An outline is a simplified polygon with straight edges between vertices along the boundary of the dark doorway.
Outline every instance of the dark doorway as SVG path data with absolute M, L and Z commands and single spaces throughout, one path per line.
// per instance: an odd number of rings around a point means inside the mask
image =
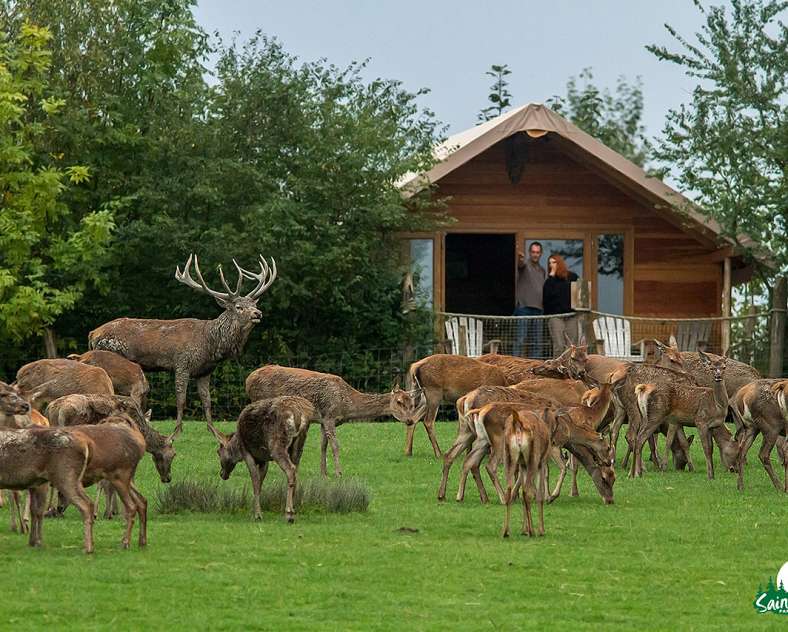
M 445 261 L 445 303 L 447 312 L 489 315 L 512 315 L 514 305 L 515 234 L 448 234 L 446 238 Z

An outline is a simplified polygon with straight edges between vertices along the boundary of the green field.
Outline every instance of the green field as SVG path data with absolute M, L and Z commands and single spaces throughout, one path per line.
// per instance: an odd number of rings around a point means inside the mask
M 43 550 L 31 550 L 23 538 L 0 529 L 3 596 L 0 606 L 0 629 L 195 629 L 535 629 L 753 629 L 788 625 L 788 617 L 757 614 L 751 605 L 756 591 L 788 558 L 788 497 L 774 491 L 757 458 L 757 448 L 750 453 L 745 493 L 737 493 L 734 475 L 718 471 L 718 479 L 708 482 L 704 473 L 648 473 L 643 480 L 631 481 L 619 474 L 614 505 L 604 507 L 587 476 L 582 476 L 579 499 L 565 495 L 546 509 L 546 537 L 535 540 L 519 536 L 520 506 L 513 511 L 515 536 L 505 541 L 499 537 L 504 509 L 496 503 L 481 507 L 472 482 L 464 503 L 435 501 L 441 468 L 419 427 L 414 457 L 403 457 L 404 428 L 398 424 L 350 424 L 339 429 L 344 471 L 366 482 L 374 495 L 367 514 L 301 513 L 293 526 L 270 512 L 257 524 L 247 514 L 157 515 L 154 506 L 158 480 L 149 456 L 138 471 L 138 483 L 151 505 L 148 549 L 119 550 L 122 521 L 97 521 L 95 555 L 85 556 L 81 550 L 81 525 L 72 507 L 65 519 L 45 521 Z M 219 480 L 213 439 L 201 424 L 189 423 L 179 444 L 172 477 Z M 318 470 L 319 432 L 313 427 L 299 475 L 314 476 Z M 225 485 L 248 486 L 247 470 L 241 463 Z M 455 424 L 444 423 L 438 429 L 442 447 L 449 447 Z M 455 496 L 457 467 L 451 476 L 448 497 Z M 693 456 L 698 470 L 704 470 L 702 454 L 696 449 Z M 273 464 L 268 479 L 281 477 Z

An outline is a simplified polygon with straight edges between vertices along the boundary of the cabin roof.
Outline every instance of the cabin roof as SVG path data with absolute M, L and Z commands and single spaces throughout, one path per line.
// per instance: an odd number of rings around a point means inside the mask
M 434 183 L 500 141 L 520 132 L 524 132 L 534 139 L 550 134 L 570 156 L 596 170 L 603 176 L 675 225 L 719 246 L 734 246 L 735 241 L 723 235 L 721 225 L 715 220 L 705 215 L 695 203 L 657 178 L 650 176 L 640 167 L 593 137 L 543 104 L 530 103 L 514 109 L 486 122 L 452 136 L 435 148 L 436 164 L 428 172 L 407 174 L 397 183 L 404 196 L 409 197 L 425 187 Z M 758 249 L 759 245 L 748 235 L 738 235 L 738 244 Z M 768 255 L 757 258 L 768 265 Z

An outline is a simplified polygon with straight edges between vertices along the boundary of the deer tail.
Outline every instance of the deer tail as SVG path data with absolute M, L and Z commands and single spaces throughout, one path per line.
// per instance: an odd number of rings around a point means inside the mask
M 656 387 L 654 384 L 637 384 L 635 387 L 635 392 L 639 411 L 643 420 L 647 419 L 648 415 L 648 405 L 649 397 Z

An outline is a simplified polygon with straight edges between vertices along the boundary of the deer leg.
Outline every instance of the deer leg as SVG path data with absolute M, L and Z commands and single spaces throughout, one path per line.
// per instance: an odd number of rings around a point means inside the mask
M 440 458 L 442 455 L 442 453 L 437 440 L 435 430 L 435 420 L 433 419 L 430 421 L 425 418 L 424 422 L 424 426 L 433 449 L 436 458 Z
M 771 453 L 778 437 L 778 435 L 774 433 L 763 433 L 763 442 L 759 453 L 759 457 L 773 484 L 777 491 L 781 491 L 783 486 L 782 486 L 773 469 L 771 461 Z
M 294 498 L 297 480 L 296 479 L 296 468 L 287 454 L 286 450 L 274 450 L 271 455 L 285 474 L 287 478 L 287 493 L 285 513 L 287 523 L 294 523 L 295 517 Z
M 532 489 L 534 485 L 534 476 L 533 467 L 526 467 L 525 478 L 522 488 L 524 510 L 524 521 L 522 534 L 531 537 L 534 535 L 531 510 L 531 503 Z M 520 469 L 521 473 L 524 467 L 521 463 Z M 531 446 L 530 450 L 534 450 L 534 446 Z M 527 532 L 526 530 L 527 523 Z
M 47 498 L 48 484 L 44 484 L 29 490 L 31 501 L 31 525 L 29 535 L 29 545 L 32 547 L 40 547 L 42 544 L 42 529 L 44 514 L 47 504 Z
M 177 409 L 176 420 L 176 428 L 180 428 L 182 425 L 183 411 L 185 407 L 189 375 L 187 371 L 176 368 L 175 373 L 176 405 Z
M 29 492 L 25 494 L 25 496 L 24 511 L 23 509 L 22 519 L 23 533 L 29 532 L 30 528 L 31 520 L 31 496 Z
M 461 474 L 456 498 L 457 502 L 462 502 L 464 498 L 466 482 L 468 474 L 473 467 L 477 467 L 488 451 L 488 445 L 486 441 L 477 438 L 473 444 L 470 453 L 465 457 Z M 488 502 L 486 491 L 481 499 L 482 504 Z M 483 483 L 480 490 L 480 496 L 483 488 Z
M 681 425 L 677 425 L 676 434 L 676 439 L 671 446 L 673 453 L 673 459 L 676 470 L 683 470 L 685 465 L 690 472 L 694 472 L 694 466 L 691 460 L 690 451 L 691 440 L 694 439 L 694 434 L 689 441 Z
M 504 491 L 497 477 L 499 462 L 497 457 L 497 453 L 490 452 L 490 456 L 485 464 L 485 468 L 498 496 L 501 503 L 503 503 L 504 495 Z M 481 494 L 481 488 L 480 490 L 480 496 Z
M 76 478 L 76 474 L 72 471 L 73 479 L 70 475 L 58 476 L 55 484 L 64 497 L 66 505 L 73 504 L 77 509 L 82 517 L 84 533 L 84 549 L 87 554 L 93 553 L 94 548 L 93 543 L 93 504 L 90 498 L 86 493 L 80 481 Z M 79 472 L 82 468 L 82 464 L 79 464 Z
M 559 497 L 563 482 L 567 472 L 567 464 L 560 450 L 557 446 L 552 446 L 550 453 L 552 458 L 559 468 L 559 476 L 554 489 L 547 499 L 548 504 L 549 504 Z
M 704 423 L 697 419 L 696 420 L 696 425 L 701 442 L 705 458 L 706 458 L 707 477 L 710 481 L 714 479 L 713 458 L 713 445 L 709 429 Z
M 326 438 L 331 446 L 333 456 L 335 471 L 335 476 L 339 477 L 343 475 L 341 469 L 339 452 L 340 450 L 338 441 L 336 435 L 336 427 L 335 420 L 326 421 L 325 430 Z
M 438 500 L 441 501 L 445 500 L 446 490 L 449 475 L 451 467 L 456 459 L 463 450 L 468 450 L 472 444 L 473 440 L 475 436 L 464 423 L 459 430 L 458 435 L 450 449 L 443 455 L 443 468 L 441 480 L 438 492 Z
M 658 470 L 663 471 L 666 469 L 666 465 L 661 460 L 658 454 L 657 443 L 657 429 L 649 436 L 648 440 L 650 451 L 650 459 Z
M 243 456 L 249 472 L 252 484 L 253 496 L 253 516 L 254 520 L 262 520 L 262 514 L 260 504 L 260 496 L 262 483 L 267 473 L 268 461 L 259 466 L 251 455 L 245 452 Z
M 121 476 L 116 476 L 109 481 L 119 496 L 124 507 L 125 527 L 121 543 L 122 549 L 129 549 L 134 520 L 137 510 L 137 506 L 132 497 L 130 490 L 130 480 L 127 480 Z
M 670 462 L 671 450 L 672 446 L 677 434 L 678 424 L 669 423 L 667 429 L 666 434 L 665 457 L 665 467 Z
M 210 384 L 210 374 L 196 379 L 196 385 L 198 392 L 198 394 L 202 404 L 207 423 L 212 424 L 211 409 Z
M 747 453 L 752 445 L 759 431 L 753 426 L 744 426 L 739 442 L 739 452 L 737 458 L 737 489 L 742 492 L 744 488 L 744 467 Z
M 406 425 L 406 439 L 404 452 L 406 456 L 412 456 L 413 442 L 416 425 L 415 423 Z
M 621 428 L 626 418 L 626 411 L 615 399 L 613 403 L 614 407 L 614 418 L 610 425 L 610 444 L 613 450 L 613 459 L 615 463 L 617 444 Z
M 510 531 L 510 524 L 511 506 L 513 499 L 514 476 L 518 467 L 517 464 L 512 462 L 511 456 L 506 449 L 505 462 L 505 474 L 507 486 L 505 496 L 505 515 L 502 533 L 503 538 L 509 537 Z
M 427 422 L 434 424 L 437 414 L 440 402 L 441 401 L 429 402 L 425 414 L 422 419 L 422 423 L 427 427 Z M 406 433 L 405 456 L 412 456 L 414 436 L 416 424 L 406 425 Z
M 538 536 L 544 536 L 544 493 L 546 482 L 546 472 L 547 466 L 545 462 L 539 469 L 539 486 L 536 493 L 537 501 L 539 504 L 539 521 Z M 574 471 L 576 472 L 576 466 Z
M 579 497 L 579 492 L 577 482 L 578 469 L 576 461 L 573 455 L 570 455 L 568 467 L 572 470 L 572 483 L 570 495 L 572 497 Z
M 295 439 L 290 449 L 291 459 L 296 466 L 299 466 L 307 436 L 308 427 L 306 430 L 301 432 Z
M 100 486 L 104 489 L 105 501 L 105 506 L 104 519 L 112 519 L 118 510 L 117 503 L 117 496 L 113 486 L 101 481 Z
M 147 543 L 147 501 L 143 495 L 139 491 L 131 481 L 130 487 L 130 491 L 135 504 L 137 513 L 139 517 L 139 547 L 144 547 Z

